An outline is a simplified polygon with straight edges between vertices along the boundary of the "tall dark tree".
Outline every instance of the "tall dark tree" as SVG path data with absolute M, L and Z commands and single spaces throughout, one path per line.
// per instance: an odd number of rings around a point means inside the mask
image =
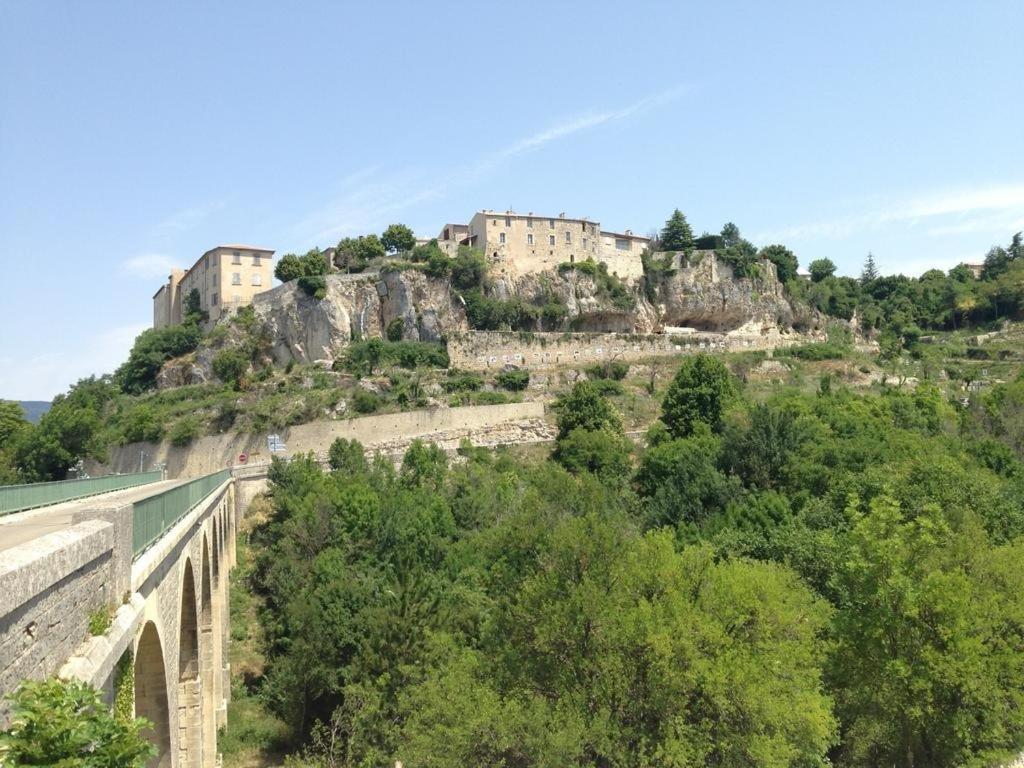
M 707 424 L 714 432 L 720 429 L 725 408 L 738 392 L 737 382 L 726 366 L 719 358 L 701 354 L 685 359 L 668 388 L 663 400 L 661 418 L 673 437 L 680 438 L 692 435 L 699 423 Z
M 723 227 L 720 234 L 722 238 L 724 247 L 728 248 L 739 244 L 742 238 L 738 226 L 732 222 L 727 222 Z
M 876 280 L 879 276 L 879 274 L 873 254 L 869 252 L 864 263 L 860 278 L 861 285 L 865 285 Z
M 683 251 L 688 252 L 692 250 L 694 246 L 693 232 L 683 213 L 677 208 L 666 222 L 660 234 L 660 244 L 662 249 L 668 251 Z

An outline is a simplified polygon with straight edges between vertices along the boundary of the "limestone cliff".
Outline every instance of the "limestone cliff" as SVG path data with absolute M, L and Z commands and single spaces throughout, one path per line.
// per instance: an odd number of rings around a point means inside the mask
M 577 268 L 515 276 L 494 276 L 487 282 L 487 296 L 504 301 L 517 299 L 535 307 L 564 306 L 564 320 L 539 319 L 530 330 L 647 334 L 683 328 L 724 333 L 732 331 L 765 335 L 793 330 L 805 331 L 823 328 L 823 317 L 788 299 L 770 261 L 758 264 L 757 277 L 739 278 L 711 252 L 697 252 L 686 265 L 677 258 L 674 268 L 652 280 L 630 285 Z M 403 340 L 436 341 L 470 330 L 463 297 L 445 278 L 432 278 L 415 270 L 326 275 L 323 299 L 308 295 L 293 281 L 256 296 L 254 308 L 260 355 L 273 363 L 333 361 L 352 340 L 383 337 L 389 328 L 400 329 Z M 205 382 L 213 377 L 211 365 L 216 350 L 241 342 L 240 331 L 228 322 L 218 338 L 194 354 L 166 364 L 158 379 L 162 387 Z

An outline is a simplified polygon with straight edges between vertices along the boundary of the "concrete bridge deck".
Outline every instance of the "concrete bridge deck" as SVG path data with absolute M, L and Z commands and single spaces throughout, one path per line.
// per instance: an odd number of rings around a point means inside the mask
M 188 480 L 182 479 L 161 481 L 73 500 L 0 517 L 0 551 L 6 550 L 50 533 L 68 528 L 76 523 L 88 518 L 89 511 L 99 506 L 129 504 L 181 485 Z

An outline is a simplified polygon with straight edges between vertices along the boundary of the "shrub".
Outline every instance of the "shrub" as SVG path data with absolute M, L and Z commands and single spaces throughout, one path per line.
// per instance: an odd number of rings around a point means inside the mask
M 394 318 L 387 326 L 385 335 L 388 341 L 395 342 L 401 341 L 404 333 L 404 320 L 401 318 Z
M 169 433 L 169 439 L 172 445 L 179 447 L 185 447 L 192 443 L 201 433 L 201 427 L 198 419 L 193 416 L 189 416 L 180 420 L 174 424 Z
M 102 766 L 106 768 L 141 768 L 157 751 L 140 733 L 149 723 L 143 719 L 130 719 L 114 715 L 101 700 L 100 693 L 89 685 L 75 681 L 63 681 L 56 678 L 39 682 L 24 681 L 12 696 L 13 714 L 11 728 L 0 735 L 0 751 L 7 766 Z
M 138 394 L 155 386 L 157 374 L 164 362 L 195 350 L 202 338 L 202 332 L 197 323 L 190 322 L 157 329 L 147 329 L 137 337 L 127 360 L 115 372 L 114 377 L 121 389 L 130 394 Z
M 526 389 L 530 380 L 530 375 L 528 370 L 511 370 L 499 373 L 495 378 L 496 383 L 503 388 L 510 391 L 522 391 Z
M 381 400 L 378 395 L 361 388 L 357 388 L 352 399 L 352 406 L 355 411 L 362 414 L 367 414 L 374 413 L 381 405 Z
M 212 362 L 212 369 L 215 376 L 225 383 L 231 385 L 236 389 L 240 388 L 241 380 L 249 366 L 249 357 L 241 350 L 236 348 L 223 350 L 215 356 Z
M 623 361 L 615 360 L 611 360 L 585 367 L 585 371 L 589 378 L 594 379 L 612 379 L 618 381 L 624 380 L 629 370 L 629 365 Z
M 447 378 L 443 383 L 445 390 L 450 393 L 458 392 L 479 391 L 484 383 L 482 377 L 475 373 L 459 371 L 455 369 L 449 371 Z
M 88 621 L 88 627 L 90 635 L 95 636 L 100 636 L 106 633 L 112 622 L 112 618 L 109 610 L 104 606 L 93 611 L 89 614 Z
M 465 246 L 459 246 L 458 255 L 450 264 L 452 283 L 454 287 L 465 290 L 480 287 L 483 283 L 487 268 L 486 261 L 483 254 L 479 251 Z
M 312 297 L 318 300 L 322 300 L 326 295 L 326 279 L 321 275 L 308 276 L 304 275 L 298 279 L 298 287 L 307 295 Z
M 426 263 L 425 272 L 429 277 L 438 278 L 446 277 L 449 273 L 452 265 L 451 260 L 446 254 L 439 249 L 430 253 Z
M 725 406 L 734 398 L 739 390 L 735 379 L 720 359 L 701 354 L 685 359 L 667 390 L 663 401 L 661 420 L 665 423 L 673 437 L 680 438 L 692 435 L 699 422 L 706 424 L 714 431 L 719 431 Z
M 147 404 L 140 404 L 129 412 L 122 433 L 122 439 L 124 443 L 143 442 L 158 442 L 163 435 L 164 428 L 154 408 Z
M 338 244 L 335 251 L 334 260 L 337 267 L 347 272 L 362 272 L 369 264 L 371 260 L 384 258 L 385 249 L 379 238 L 373 234 L 356 238 L 344 238 Z
M 844 359 L 848 352 L 848 348 L 833 342 L 821 342 L 776 349 L 773 353 L 775 357 L 789 357 L 807 361 L 816 361 Z
M 618 381 L 611 379 L 598 379 L 592 382 L 597 392 L 603 396 L 619 396 L 624 394 L 624 389 L 622 384 Z

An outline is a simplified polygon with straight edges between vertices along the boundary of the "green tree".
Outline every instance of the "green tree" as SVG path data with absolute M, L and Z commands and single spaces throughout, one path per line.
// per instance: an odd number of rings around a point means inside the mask
M 867 256 L 861 273 L 860 280 L 861 284 L 865 285 L 876 280 L 880 276 L 877 267 L 873 254 L 870 251 Z
M 684 360 L 667 390 L 662 403 L 661 419 L 673 437 L 686 437 L 693 433 L 699 423 L 707 424 L 714 432 L 720 429 L 725 408 L 738 392 L 737 381 L 719 358 L 700 354 Z
M 156 377 L 164 363 L 171 359 L 195 351 L 203 335 L 199 326 L 194 321 L 181 324 L 171 325 L 158 329 L 147 329 L 136 338 L 128 358 L 114 373 L 114 379 L 123 390 L 130 394 L 139 394 L 156 386 Z
M 185 297 L 183 304 L 183 322 L 186 324 L 193 324 L 197 325 L 208 320 L 208 312 L 202 309 L 201 302 L 201 298 L 198 288 L 193 288 Z
M 479 287 L 483 284 L 487 269 L 486 261 L 482 253 L 478 250 L 464 246 L 460 246 L 456 258 L 452 261 L 450 266 L 452 283 L 455 288 L 466 290 Z
M 365 456 L 365 450 L 362 444 L 354 439 L 336 438 L 332 443 L 329 449 L 329 464 L 333 470 L 354 474 L 367 471 L 368 466 Z
M 798 261 L 794 253 L 784 246 L 776 244 L 764 247 L 758 254 L 758 258 L 770 260 L 776 267 L 777 276 L 780 282 L 785 283 L 797 277 Z
M 385 249 L 378 237 L 374 234 L 352 238 L 344 238 L 337 245 L 334 256 L 334 261 L 337 268 L 348 273 L 361 272 L 366 269 L 371 260 L 383 258 L 385 254 Z
M 986 545 L 984 534 L 968 519 L 963 529 L 956 532 L 935 505 L 926 506 L 921 514 L 908 520 L 892 497 L 883 494 L 871 501 L 869 511 L 862 515 L 855 500 L 847 511 L 857 521 L 850 535 L 849 551 L 836 578 L 840 602 L 834 629 L 836 644 L 829 672 L 843 729 L 840 765 L 961 766 L 980 753 L 1017 749 L 1024 734 L 1024 659 L 1017 649 L 1024 640 L 1024 578 L 1016 561 L 1024 552 L 1019 544 L 993 549 Z
M 688 253 L 692 251 L 694 246 L 693 232 L 684 215 L 677 207 L 660 232 L 660 247 L 667 251 L 682 251 Z
M 576 383 L 570 392 L 560 398 L 554 406 L 557 411 L 558 440 L 567 437 L 574 429 L 581 428 L 588 431 L 607 429 L 616 432 L 621 432 L 621 419 L 606 399 L 592 382 L 586 381 Z
M 277 279 L 283 283 L 286 283 L 301 277 L 305 274 L 303 264 L 299 257 L 292 253 L 289 253 L 282 256 L 275 265 L 274 274 Z
M 299 259 L 302 269 L 302 276 L 313 277 L 323 275 L 328 272 L 328 264 L 325 255 L 321 252 L 319 248 L 313 248 L 301 257 Z
M 631 470 L 631 442 L 621 433 L 610 429 L 590 430 L 578 427 L 569 432 L 566 436 L 558 441 L 555 456 L 556 460 L 566 469 L 575 474 L 586 472 L 593 474 L 605 482 L 620 484 L 628 481 Z
M 393 224 L 388 226 L 380 238 L 381 243 L 386 252 L 391 253 L 408 252 L 413 250 L 416 244 L 416 239 L 414 234 L 410 228 L 403 224 Z
M 21 442 L 31 433 L 33 426 L 25 417 L 25 413 L 18 402 L 0 400 L 0 485 L 16 484 L 19 478 L 15 461 L 15 455 Z
M 738 245 L 742 239 L 740 231 L 736 224 L 732 222 L 728 222 L 723 227 L 720 234 L 723 247 L 728 248 Z
M 157 751 L 139 732 L 150 725 L 145 719 L 124 720 L 111 713 L 101 700 L 99 692 L 86 684 L 51 679 L 42 682 L 27 681 L 22 683 L 12 697 L 13 713 L 10 727 L 0 735 L 0 751 L 5 765 L 15 768 L 34 766 L 49 766 L 93 768 L 141 768 Z
M 670 527 L 676 528 L 683 524 L 698 524 L 717 512 L 721 512 L 738 493 L 737 484 L 729 480 L 718 468 L 722 452 L 721 441 L 710 433 L 705 425 L 700 425 L 695 434 L 690 437 L 662 442 L 644 451 L 634 483 L 642 502 L 644 526 L 650 528 Z
M 810 263 L 808 267 L 812 282 L 819 283 L 828 278 L 833 276 L 836 270 L 836 265 L 830 260 L 826 258 L 814 260 Z

